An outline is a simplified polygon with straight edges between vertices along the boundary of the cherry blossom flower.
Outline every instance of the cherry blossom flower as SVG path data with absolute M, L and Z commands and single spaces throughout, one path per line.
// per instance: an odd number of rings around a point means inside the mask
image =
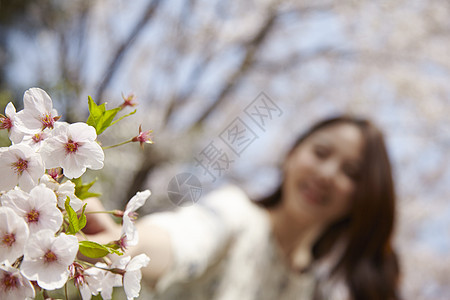
M 135 101 L 136 97 L 134 94 L 129 94 L 126 98 L 122 93 L 122 97 L 124 101 L 121 105 L 120 107 L 123 109 L 124 108 L 128 106 L 131 107 L 137 106 L 135 105 L 139 104 Z
M 108 300 L 112 299 L 113 288 L 116 287 L 122 286 L 122 276 L 118 274 L 105 270 L 108 269 L 108 265 L 101 263 L 97 263 L 94 265 L 98 268 L 93 268 L 88 272 L 95 274 L 94 277 L 100 285 L 99 290 L 103 299 Z M 117 269 L 123 271 L 122 269 L 127 265 L 119 260 L 111 264 L 111 268 Z
M 75 285 L 79 290 L 81 294 L 83 300 L 91 299 L 92 295 L 97 295 L 101 289 L 102 284 L 101 282 L 104 276 L 103 277 L 101 273 L 106 271 L 96 268 L 90 268 L 86 269 L 78 263 L 74 262 L 73 264 L 69 266 L 70 276 L 73 280 Z
M 18 184 L 24 190 L 28 191 L 37 184 L 38 179 L 44 174 L 44 166 L 40 156 L 29 146 L 20 144 L 16 144 L 3 149 L 0 153 L 0 174 L 2 174 L 2 179 L 0 182 L 0 190 L 9 190 Z
M 146 190 L 142 192 L 137 192 L 137 194 L 131 198 L 126 207 L 125 211 L 123 215 L 123 221 L 121 235 L 126 236 L 126 240 L 122 242 L 124 242 L 126 246 L 135 246 L 138 242 L 138 236 L 136 228 L 133 222 L 133 220 L 137 218 L 137 215 L 135 211 L 144 205 L 146 200 L 151 194 L 150 190 Z
M 14 263 L 16 259 L 23 255 L 24 251 L 24 247 L 29 235 L 29 230 L 27 225 L 24 220 L 15 213 L 14 210 L 8 207 L 0 207 L 0 264 L 6 262 L 10 264 Z
M 60 168 L 52 168 L 48 170 L 47 173 L 52 179 L 56 181 L 64 175 L 60 174 L 62 173 L 62 169 Z
M 142 148 L 143 148 L 143 144 L 146 143 L 153 144 L 153 140 L 152 142 L 151 137 L 152 130 L 144 131 L 143 132 L 140 124 L 139 129 L 139 135 L 132 138 L 132 142 L 139 142 L 141 147 Z
M 65 209 L 65 202 L 68 196 L 70 200 L 69 205 L 77 212 L 82 206 L 82 202 L 79 198 L 75 196 L 75 184 L 71 181 L 67 181 L 61 184 L 54 180 L 50 175 L 45 174 L 41 177 L 39 182 L 43 184 L 47 187 L 54 191 L 57 198 L 57 204 L 60 209 Z
M 106 300 L 111 299 L 113 287 L 119 286 L 123 286 L 128 300 L 138 297 L 141 288 L 140 283 L 142 277 L 141 268 L 147 266 L 150 260 L 148 256 L 144 254 L 140 254 L 132 259 L 130 256 L 124 256 L 115 261 L 110 267 L 110 271 L 104 271 L 100 272 L 103 277 L 100 281 L 102 282 L 101 293 L 102 298 Z M 97 263 L 96 266 L 102 268 L 107 268 L 107 265 L 101 263 Z
M 58 231 L 62 225 L 63 219 L 62 213 L 56 206 L 57 202 L 55 193 L 50 189 L 41 184 L 32 189 L 29 194 L 20 190 L 12 190 L 2 196 L 2 204 L 11 208 L 20 216 L 24 219 L 28 225 L 31 235 L 41 230 L 46 229 L 50 230 L 54 233 Z
M 29 299 L 35 297 L 35 291 L 33 286 L 30 281 L 23 277 L 19 270 L 10 266 L 0 266 L 0 299 L 17 300 Z
M 21 121 L 18 125 L 22 131 L 31 134 L 41 131 L 47 128 L 53 129 L 56 121 L 60 118 L 57 114 L 57 111 L 53 107 L 52 101 L 48 94 L 43 90 L 39 88 L 30 88 L 25 92 L 23 100 L 24 104 L 24 109 L 17 114 L 17 118 Z
M 128 256 L 122 257 L 114 263 L 111 267 L 116 268 L 120 270 L 124 270 L 123 275 L 123 286 L 128 300 L 134 299 L 134 298 L 139 296 L 139 294 L 141 287 L 140 282 L 142 277 L 141 268 L 147 266 L 150 260 L 148 256 L 144 254 L 140 254 L 132 259 Z
M 40 149 L 42 145 L 44 140 L 50 136 L 50 132 L 47 128 L 46 130 L 42 131 L 32 134 L 26 134 L 24 135 L 21 143 L 24 144 L 28 145 L 31 147 L 36 151 Z
M 65 125 L 59 126 L 52 131 L 52 136 L 46 140 L 40 151 L 45 164 L 46 168 L 62 167 L 64 175 L 69 179 L 80 177 L 86 170 L 86 168 L 97 170 L 103 167 L 104 154 L 102 149 L 99 144 L 95 141 L 97 136 L 94 128 L 84 123 L 75 123 L 70 125 L 63 123 Z
M 78 249 L 78 241 L 76 237 L 62 233 L 55 238 L 53 231 L 44 229 L 31 236 L 25 248 L 23 261 L 21 267 L 22 274 L 29 280 L 36 280 L 39 286 L 45 289 L 50 290 L 61 288 L 68 279 L 70 273 L 68 268 L 73 262 L 76 256 Z
M 141 268 L 147 266 L 150 260 L 148 256 L 144 254 L 140 254 L 135 257 L 127 264 L 126 271 L 124 275 L 123 282 L 124 289 L 128 300 L 133 299 L 139 296 L 139 294 L 141 287 L 140 283 L 142 278 Z
M 5 111 L 5 115 L 0 115 L 0 130 L 4 129 L 8 130 L 9 137 L 12 142 L 14 143 L 18 143 L 22 140 L 23 136 L 23 132 L 19 130 L 16 124 L 19 121 L 16 117 L 16 110 L 14 106 L 10 101 L 6 106 Z

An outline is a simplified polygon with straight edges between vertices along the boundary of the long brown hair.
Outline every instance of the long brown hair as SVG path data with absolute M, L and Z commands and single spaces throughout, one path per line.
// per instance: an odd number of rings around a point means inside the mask
M 362 131 L 364 142 L 363 159 L 360 178 L 358 179 L 353 204 L 349 215 L 330 225 L 315 242 L 312 253 L 315 260 L 326 256 L 338 240 L 345 236 L 346 242 L 342 256 L 334 267 L 330 276 L 340 274 L 346 281 L 353 300 L 384 300 L 399 299 L 397 288 L 399 273 L 397 257 L 391 243 L 395 217 L 395 194 L 391 168 L 382 132 L 368 120 L 347 116 L 341 116 L 319 122 L 298 138 L 291 150 L 292 151 L 310 136 L 321 129 L 343 123 L 352 124 L 358 127 Z M 277 206 L 282 200 L 282 189 L 281 184 L 275 192 L 257 203 L 268 209 Z

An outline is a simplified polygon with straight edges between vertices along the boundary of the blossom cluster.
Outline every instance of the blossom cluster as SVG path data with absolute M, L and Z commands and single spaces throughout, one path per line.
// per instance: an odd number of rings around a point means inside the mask
M 83 239 L 82 229 L 86 226 L 87 220 L 85 210 L 87 203 L 83 204 L 83 200 L 94 194 L 87 191 L 93 183 L 83 184 L 80 177 L 89 169 L 98 170 L 104 166 L 104 152 L 96 137 L 107 128 L 121 119 L 112 122 L 118 111 L 131 104 L 130 97 L 124 98 L 125 102 L 116 109 L 106 110 L 103 104 L 98 106 L 89 98 L 90 115 L 87 122 L 69 123 L 63 122 L 53 106 L 52 100 L 46 92 L 38 88 L 31 88 L 24 93 L 24 109 L 18 112 L 11 102 L 6 106 L 5 115 L 0 115 L 0 129 L 7 130 L 12 145 L 0 148 L 0 225 L 0 299 L 32 299 L 39 293 L 62 288 L 72 279 L 84 300 L 100 293 L 103 299 L 111 299 L 113 287 L 122 285 L 129 300 L 139 295 L 141 274 L 140 269 L 148 264 L 149 259 L 144 253 L 133 258 L 123 255 L 126 247 L 137 244 L 138 238 L 133 222 L 136 210 L 143 205 L 150 195 L 150 191 L 138 192 L 130 201 L 121 216 L 123 220 L 122 235 L 119 240 L 103 245 Z M 152 143 L 149 135 L 150 131 L 143 132 L 139 128 L 139 135 L 127 142 Z M 94 265 L 79 258 L 79 252 L 85 256 L 103 260 Z M 120 255 L 114 262 L 107 258 L 107 254 Z

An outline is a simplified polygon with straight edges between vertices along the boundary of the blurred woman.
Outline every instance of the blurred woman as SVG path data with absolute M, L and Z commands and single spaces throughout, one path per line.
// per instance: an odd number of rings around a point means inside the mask
M 283 163 L 283 180 L 274 193 L 258 201 L 251 201 L 238 187 L 230 186 L 211 193 L 196 205 L 173 212 L 157 213 L 142 218 L 136 223 L 140 237 L 139 245 L 128 250 L 133 254 L 146 253 L 151 259 L 149 266 L 143 270 L 144 279 L 152 288 L 156 299 L 281 299 L 382 300 L 399 298 L 397 290 L 399 271 L 396 255 L 391 243 L 395 214 L 395 195 L 390 164 L 382 134 L 370 121 L 344 116 L 322 121 L 314 126 L 296 141 Z M 91 238 L 101 242 L 108 242 L 118 238 L 119 227 L 108 218 Z

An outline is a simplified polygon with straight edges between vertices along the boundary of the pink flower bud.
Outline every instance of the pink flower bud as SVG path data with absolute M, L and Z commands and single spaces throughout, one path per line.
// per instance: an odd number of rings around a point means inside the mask
M 139 142 L 141 147 L 142 148 L 143 148 L 143 144 L 146 143 L 153 144 L 153 140 L 152 142 L 151 137 L 152 130 L 144 131 L 143 132 L 140 124 L 139 129 L 139 135 L 132 138 L 132 141 L 135 142 Z
M 62 176 L 61 172 L 61 168 L 52 168 L 47 171 L 48 175 L 52 177 L 55 181 L 59 181 L 59 180 Z
M 122 93 L 122 97 L 124 101 L 121 105 L 120 107 L 123 109 L 124 108 L 128 106 L 131 107 L 137 106 L 135 105 L 139 104 L 135 101 L 136 97 L 134 94 L 129 94 L 126 98 Z
M 3 129 L 7 129 L 9 132 L 13 126 L 12 120 L 8 117 L 1 114 L 0 115 L 0 130 Z
M 118 210 L 114 210 L 113 215 L 116 217 L 120 217 L 121 219 L 124 215 L 124 211 Z

